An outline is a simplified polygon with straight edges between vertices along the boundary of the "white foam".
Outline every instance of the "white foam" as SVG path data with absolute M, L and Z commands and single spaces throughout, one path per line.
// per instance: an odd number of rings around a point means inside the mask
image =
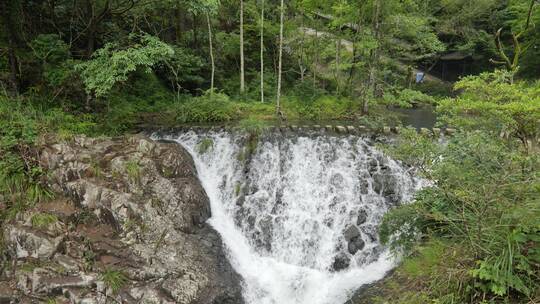
M 229 259 L 235 269 L 244 279 L 244 296 L 247 304 L 329 304 L 344 303 L 352 293 L 362 285 L 381 279 L 396 264 L 387 250 L 379 244 L 376 229 L 383 215 L 390 206 L 384 196 L 374 191 L 373 169 L 391 175 L 396 182 L 393 190 L 401 201 L 407 201 L 421 184 L 397 163 L 385 157 L 359 137 L 342 138 L 325 136 L 269 137 L 262 138 L 246 169 L 245 161 L 240 158 L 245 138 L 241 135 L 224 132 L 208 132 L 204 134 L 188 133 L 166 137 L 182 144 L 193 156 L 201 182 L 210 199 L 212 216 L 209 222 L 220 234 L 228 250 Z M 355 225 L 360 210 L 366 210 L 368 217 L 366 223 L 358 226 L 366 246 L 354 255 L 349 254 L 343 235 L 345 228 Z M 346 255 L 351 261 L 349 267 L 338 272 L 331 270 L 337 252 Z M 203 138 L 211 138 L 214 146 L 205 153 L 199 153 L 197 147 Z M 243 203 L 238 201 L 240 189 L 246 195 Z

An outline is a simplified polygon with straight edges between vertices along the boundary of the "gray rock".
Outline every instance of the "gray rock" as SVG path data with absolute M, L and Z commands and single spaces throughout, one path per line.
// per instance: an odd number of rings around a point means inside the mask
M 334 261 L 332 265 L 332 270 L 334 271 L 338 271 L 343 270 L 349 267 L 350 263 L 350 258 L 344 253 L 340 253 L 334 257 Z
M 361 209 L 358 215 L 356 224 L 359 226 L 365 223 L 366 223 L 368 217 L 367 212 L 363 209 Z
M 358 251 L 363 249 L 366 243 L 362 240 L 360 231 L 359 230 L 356 226 L 351 226 L 345 230 L 344 235 L 345 239 L 347 242 L 347 248 L 349 253 L 354 255 Z
M 10 244 L 16 253 L 16 258 L 29 258 L 27 257 L 46 259 L 50 258 L 54 255 L 62 241 L 64 237 L 53 237 L 41 231 L 18 225 L 8 225 L 4 230 L 4 237 L 7 243 Z
M 358 237 L 348 242 L 348 249 L 349 253 L 353 255 L 357 253 L 357 252 L 361 250 L 365 247 L 365 243 L 362 239 L 361 237 Z
M 89 288 L 94 283 L 96 279 L 96 275 L 85 275 L 83 274 L 75 276 L 64 276 L 58 275 L 48 270 L 39 268 L 33 270 L 32 277 L 32 292 L 38 294 L 46 295 L 54 293 L 60 293 L 63 288 L 71 287 L 82 288 Z
M 359 230 L 356 226 L 351 226 L 347 228 L 344 233 L 344 236 L 347 242 L 349 242 L 352 240 L 361 236 L 361 234 Z
M 69 272 L 76 272 L 79 270 L 79 266 L 78 262 L 74 259 L 68 256 L 60 254 L 56 254 L 54 258 L 54 261 L 64 268 L 66 270 Z
M 170 142 L 155 142 L 141 135 L 127 138 L 97 138 L 77 137 L 73 142 L 51 144 L 44 148 L 40 156 L 40 163 L 48 171 L 48 184 L 71 202 L 74 211 L 68 216 L 60 218 L 71 228 L 61 236 L 53 236 L 17 223 L 7 225 L 4 234 L 9 250 L 21 259 L 32 257 L 64 269 L 61 274 L 54 268 L 37 268 L 31 275 L 18 272 L 16 277 L 18 289 L 27 294 L 35 294 L 41 297 L 63 293 L 69 295 L 71 303 L 105 303 L 107 290 L 103 282 L 98 281 L 99 273 L 109 268 L 122 270 L 129 280 L 114 297 L 120 303 L 154 302 L 160 303 L 209 304 L 242 304 L 241 280 L 228 261 L 218 233 L 205 223 L 211 215 L 209 200 L 197 177 L 197 173 L 191 156 L 180 145 Z

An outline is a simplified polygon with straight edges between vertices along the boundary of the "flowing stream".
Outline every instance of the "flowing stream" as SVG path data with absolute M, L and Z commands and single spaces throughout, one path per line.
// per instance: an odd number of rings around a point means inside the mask
M 376 150 L 368 140 L 357 136 L 334 136 L 322 134 L 266 134 L 259 137 L 256 149 L 249 149 L 250 138 L 243 133 L 220 131 L 189 132 L 159 137 L 177 141 L 192 154 L 201 181 L 210 199 L 212 214 L 210 223 L 220 234 L 228 250 L 229 259 L 236 270 L 244 279 L 244 296 L 247 304 L 344 304 L 354 291 L 362 285 L 381 279 L 396 264 L 388 252 L 378 241 L 377 228 L 383 215 L 390 207 L 408 201 L 423 182 L 397 163 Z

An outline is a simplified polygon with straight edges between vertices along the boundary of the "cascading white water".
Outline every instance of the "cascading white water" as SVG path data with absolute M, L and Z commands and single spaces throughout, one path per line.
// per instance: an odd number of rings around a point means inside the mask
M 383 214 L 392 206 L 409 200 L 422 183 L 397 163 L 376 150 L 363 139 L 356 136 L 340 137 L 325 135 L 264 135 L 259 138 L 257 149 L 251 153 L 246 147 L 247 136 L 239 133 L 211 131 L 200 133 L 192 131 L 178 135 L 170 135 L 161 138 L 178 141 L 192 154 L 201 181 L 210 199 L 212 214 L 210 224 L 220 233 L 227 248 L 232 265 L 244 279 L 244 296 L 247 304 L 327 304 L 344 303 L 358 287 L 382 278 L 394 265 L 394 261 L 378 240 L 377 229 Z M 201 143 L 208 145 L 211 139 L 212 147 L 203 151 Z

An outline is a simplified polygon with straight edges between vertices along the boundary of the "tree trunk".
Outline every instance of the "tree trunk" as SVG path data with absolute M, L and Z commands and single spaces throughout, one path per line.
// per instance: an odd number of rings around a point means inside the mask
M 260 39 L 260 91 L 261 101 L 263 104 L 264 100 L 264 0 L 262 0 L 261 3 L 261 18 Z
M 214 87 L 215 65 L 213 50 L 212 33 L 211 26 L 210 17 L 208 13 L 206 13 L 207 24 L 208 28 L 209 46 L 210 57 L 211 61 L 211 84 L 210 91 L 213 95 Z
M 183 28 L 182 19 L 183 21 L 182 14 L 181 10 L 178 6 L 175 10 L 175 40 L 178 44 L 182 40 L 182 36 Z
M 7 33 L 7 37 L 8 43 L 7 47 L 9 70 L 9 79 L 10 91 L 14 92 L 17 96 L 20 88 L 19 83 L 19 76 L 18 59 L 16 53 L 17 37 L 17 33 L 15 24 L 13 18 L 15 14 L 13 7 L 18 2 L 14 1 L 8 4 L 8 1 L 2 2 L 1 6 L 3 26 L 5 26 Z
M 315 88 L 317 81 L 317 75 L 316 73 L 318 68 L 319 58 L 318 46 L 319 47 L 318 31 L 319 30 L 315 29 L 314 47 L 315 53 L 315 58 L 313 68 L 313 85 Z
M 283 39 L 284 17 L 284 0 L 281 0 L 280 13 L 280 23 L 279 44 L 278 67 L 278 81 L 277 86 L 276 109 L 276 113 L 279 117 L 281 114 L 280 102 L 281 94 L 282 71 L 282 63 L 283 43 Z
M 197 31 L 198 33 L 196 14 L 193 13 L 192 16 L 192 30 L 193 42 L 193 46 L 194 48 L 198 48 L 198 42 Z
M 300 46 L 300 54 L 299 65 L 301 81 L 303 83 L 304 81 L 306 69 L 304 65 L 304 52 L 305 54 L 304 47 L 306 33 L 304 21 L 304 13 L 305 12 L 301 11 L 301 20 L 302 36 Z
M 354 33 L 353 45 L 353 49 L 352 62 L 349 73 L 348 87 L 352 96 L 354 96 L 355 86 L 354 80 L 355 72 L 358 58 L 358 52 L 357 43 L 359 39 L 359 36 L 361 32 L 362 20 L 360 17 L 357 24 L 357 29 L 355 35 Z M 361 16 L 363 11 L 359 11 L 359 16 Z
M 371 53 L 371 57 L 369 77 L 368 90 L 368 96 L 365 96 L 362 110 L 365 115 L 368 111 L 368 104 L 369 98 L 373 98 L 375 96 L 376 86 L 376 69 L 378 68 L 379 56 L 379 52 L 381 40 L 380 33 L 380 18 L 381 0 L 375 0 L 374 3 L 373 28 L 375 38 L 377 42 L 377 46 Z
M 244 26 L 243 22 L 244 8 L 244 1 L 240 0 L 240 64 L 241 68 L 240 77 L 240 93 L 243 95 L 245 91 L 245 77 L 244 56 Z
M 334 69 L 336 84 L 336 95 L 339 95 L 340 91 L 340 71 L 339 71 L 341 47 L 341 38 L 339 37 L 336 41 L 336 48 L 335 67 L 335 71 Z
M 88 15 L 89 21 L 88 29 L 87 34 L 87 38 L 86 55 L 89 59 L 90 58 L 94 51 L 95 47 L 95 34 L 96 30 L 95 11 L 91 0 L 87 0 L 86 3 L 86 14 Z

